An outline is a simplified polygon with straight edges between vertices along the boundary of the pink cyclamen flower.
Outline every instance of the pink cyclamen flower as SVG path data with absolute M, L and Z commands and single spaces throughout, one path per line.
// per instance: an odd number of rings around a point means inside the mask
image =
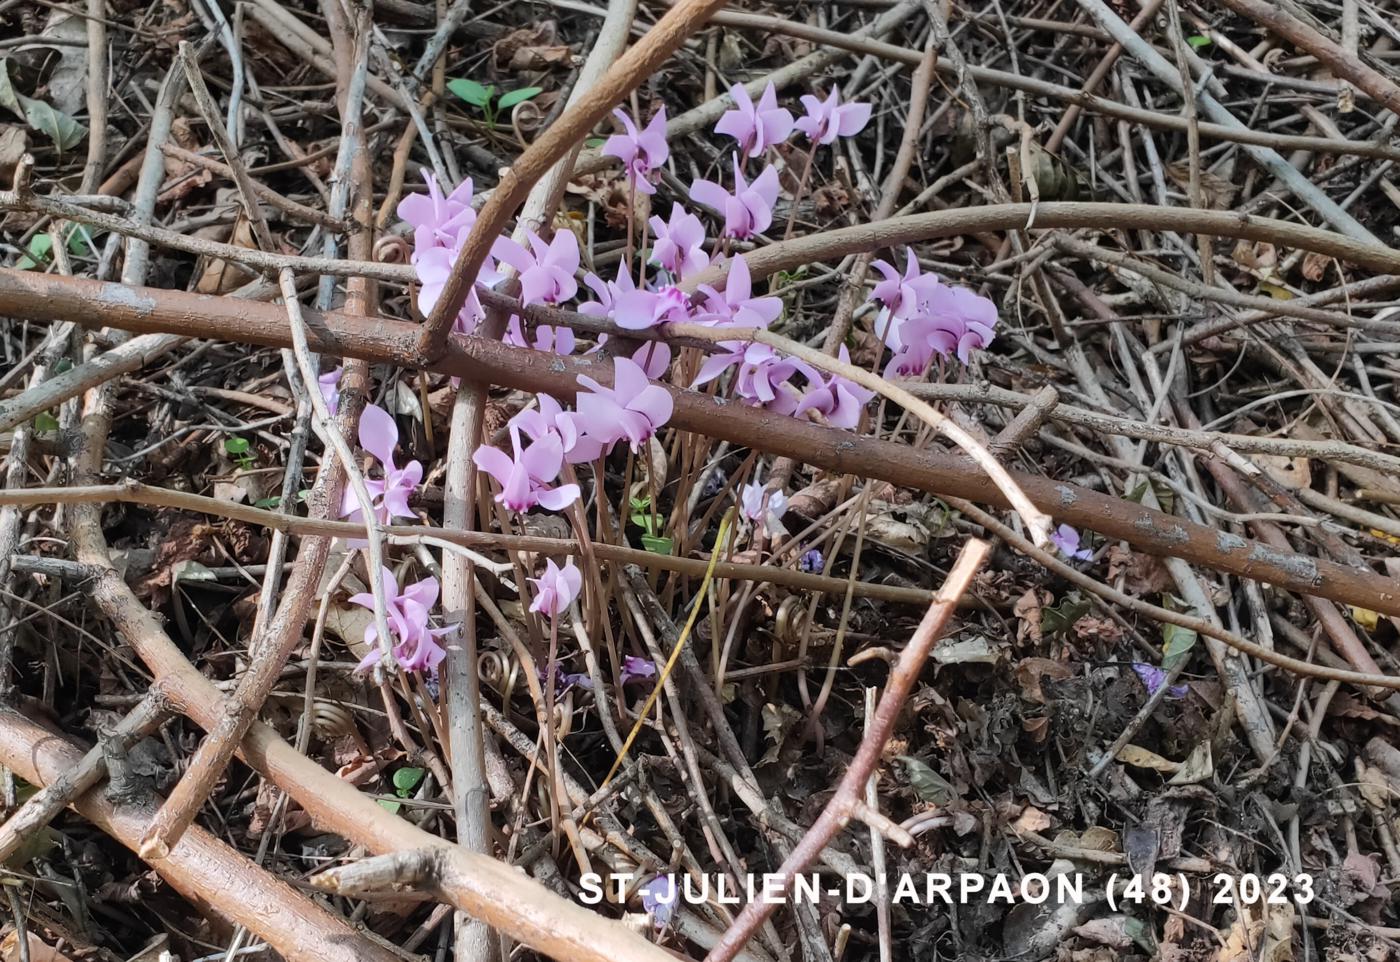
M 657 931 L 666 928 L 670 923 L 679 904 L 679 892 L 674 875 L 668 874 L 657 876 L 646 883 L 637 891 L 643 907 L 652 917 L 653 923 Z
M 730 367 L 737 365 L 738 370 L 733 383 L 733 390 L 736 395 L 758 406 L 763 406 L 779 414 L 795 414 L 799 401 L 797 391 L 787 382 L 801 367 L 800 363 L 780 354 L 768 345 L 755 342 L 720 342 L 726 352 L 711 355 L 705 359 L 691 387 L 695 388 L 715 379 Z
M 438 581 L 431 577 L 399 590 L 397 581 L 391 570 L 384 566 L 381 570 L 381 579 L 386 599 L 386 620 L 394 637 L 392 648 L 396 662 L 405 670 L 422 671 L 434 669 L 442 660 L 446 652 L 437 639 L 453 632 L 453 628 L 429 628 L 429 615 L 437 599 L 439 588 Z M 369 650 L 356 669 L 365 670 L 379 663 L 382 657 L 376 624 L 372 623 L 365 628 L 364 640 Z M 370 610 L 374 610 L 374 597 L 371 591 L 352 595 L 350 602 Z
M 1087 560 L 1092 557 L 1092 550 L 1085 548 L 1081 549 L 1081 537 L 1078 531 L 1068 524 L 1061 524 L 1051 533 L 1050 540 L 1066 557 L 1077 560 Z
M 365 484 L 371 497 L 374 514 L 380 523 L 387 523 L 394 517 L 414 517 L 408 505 L 409 496 L 421 481 L 423 472 L 421 464 L 417 460 L 410 461 L 401 469 L 395 465 L 394 452 L 399 436 L 397 425 L 392 417 L 381 408 L 371 405 L 364 409 L 359 422 L 359 439 L 361 447 L 372 454 L 380 463 L 383 475 L 382 479 L 366 479 Z M 353 522 L 363 522 L 362 506 L 353 487 L 347 486 L 342 499 L 341 516 Z
M 576 339 L 572 328 L 542 324 L 534 325 L 532 339 L 526 335 L 521 318 L 517 315 L 513 315 L 509 318 L 503 340 L 507 345 L 529 348 L 539 351 L 567 356 L 572 354 L 576 345 Z
M 781 490 L 769 491 L 762 482 L 753 482 L 742 488 L 740 500 L 740 512 L 742 517 L 755 524 L 765 527 L 771 531 L 780 532 L 784 530 L 781 520 L 787 509 L 787 498 Z
M 870 119 L 872 108 L 868 103 L 840 103 L 837 89 L 833 87 L 825 101 L 811 95 L 803 95 L 800 99 L 807 112 L 805 116 L 796 120 L 795 127 L 809 138 L 814 144 L 829 145 L 842 136 L 851 136 L 861 131 Z
M 740 151 L 751 157 L 759 156 L 766 148 L 786 140 L 794 126 L 794 119 L 789 111 L 778 106 L 774 85 L 770 82 L 755 105 L 742 84 L 735 85 L 729 92 L 736 105 L 735 109 L 725 113 L 716 124 L 715 132 L 732 136 L 739 142 Z
M 732 157 L 735 186 L 732 194 L 716 182 L 704 180 L 693 181 L 690 190 L 690 197 L 722 214 L 725 218 L 724 234 L 737 239 L 747 239 L 768 229 L 773 220 L 773 210 L 779 191 L 779 176 L 775 167 L 768 165 L 751 184 L 744 181 L 737 153 Z
M 579 392 L 576 403 L 580 423 L 588 436 L 610 445 L 626 437 L 634 453 L 671 418 L 674 402 L 666 388 L 651 383 L 642 368 L 633 359 L 614 358 L 614 386 L 609 388 L 584 375 L 579 375 L 577 381 L 592 393 Z
M 857 428 L 862 410 L 876 393 L 838 374 L 833 374 L 828 378 L 820 371 L 804 365 L 802 369 L 809 381 L 809 386 L 794 411 L 794 416 L 800 416 L 809 410 L 819 412 L 830 426 L 852 430 Z M 840 349 L 839 360 L 849 363 L 849 353 L 843 344 Z
M 664 375 L 669 367 L 672 357 L 672 353 L 668 344 L 660 341 L 644 342 L 632 355 L 632 359 L 643 371 L 650 380 L 658 380 Z
M 343 375 L 343 366 L 319 375 L 318 380 L 318 388 L 321 395 L 331 416 L 335 416 L 338 412 L 338 404 L 339 400 L 338 385 Z
M 666 139 L 666 116 L 664 106 L 657 111 L 644 130 L 639 131 L 635 122 L 620 108 L 614 110 L 613 114 L 624 127 L 625 133 L 611 135 L 603 145 L 602 153 L 619 159 L 624 165 L 628 182 L 635 189 L 646 194 L 654 194 L 655 189 L 650 180 L 651 173 L 662 166 L 669 158 L 669 148 Z
M 875 285 L 871 296 L 882 304 L 893 318 L 906 318 L 916 313 L 941 284 L 935 276 L 923 273 L 912 248 L 906 248 L 907 256 L 905 273 L 901 276 L 891 264 L 881 260 L 875 260 L 872 264 L 885 278 Z
M 530 606 L 531 611 L 542 613 L 555 620 L 567 610 L 580 593 L 582 586 L 582 575 L 571 559 L 561 570 L 551 558 L 546 561 L 546 568 L 541 577 L 528 579 L 535 587 L 535 597 Z
M 714 326 L 766 327 L 782 313 L 782 299 L 777 297 L 752 297 L 751 271 L 741 254 L 731 261 L 723 293 L 708 285 L 700 285 L 700 292 L 705 295 L 702 314 L 696 317 L 696 321 Z
M 498 259 L 516 269 L 519 274 L 521 304 L 543 303 L 556 304 L 568 300 L 576 295 L 578 286 L 574 276 L 579 269 L 580 257 L 577 236 L 569 229 L 558 231 L 547 245 L 534 231 L 529 234 L 530 251 L 526 250 L 508 237 L 502 236 L 494 242 L 492 252 Z
M 432 247 L 415 251 L 412 263 L 421 285 L 417 300 L 418 309 L 425 316 L 430 315 L 447 283 L 458 249 L 443 247 Z M 486 315 L 473 286 L 469 291 L 462 309 L 454 320 L 453 331 L 465 335 L 473 333 Z M 489 256 L 478 274 L 478 282 L 494 288 L 503 278 L 494 260 Z
M 708 266 L 709 258 L 703 247 L 706 237 L 704 227 L 699 218 L 689 212 L 678 203 L 673 203 L 669 221 L 664 221 L 658 216 L 652 216 L 648 222 L 656 238 L 653 250 L 653 260 L 674 277 L 680 279 Z
M 557 435 L 546 434 L 526 447 L 522 446 L 520 425 L 512 424 L 510 429 L 514 458 L 493 447 L 481 446 L 473 454 L 473 460 L 477 467 L 489 474 L 502 486 L 502 492 L 494 499 L 513 512 L 525 512 L 538 505 L 552 511 L 560 511 L 578 499 L 580 492 L 578 484 L 567 484 L 554 488 L 549 487 L 558 477 L 564 462 L 563 444 Z
M 640 330 L 649 329 L 662 323 L 687 321 L 690 317 L 689 298 L 677 286 L 669 285 L 658 291 L 641 289 L 619 293 L 611 315 L 618 325 L 629 330 Z
M 629 266 L 624 262 L 620 262 L 616 279 L 611 281 L 606 281 L 591 272 L 584 273 L 584 283 L 594 294 L 597 300 L 584 302 L 578 308 L 579 312 L 590 316 L 607 317 L 614 315 L 617 300 L 623 295 L 637 289 L 630 275 Z
M 421 171 L 429 189 L 427 194 L 409 194 L 402 199 L 397 208 L 398 217 L 414 228 L 415 248 L 418 253 L 432 246 L 457 247 L 460 238 L 474 225 L 476 213 L 472 205 L 473 183 L 470 178 L 465 179 L 444 198 L 433 172 L 425 168 Z
M 559 401 L 547 394 L 539 394 L 538 399 L 538 410 L 522 410 L 509 422 L 519 427 L 523 433 L 535 442 L 550 435 L 559 438 L 565 461 L 571 464 L 590 462 L 602 455 L 604 444 L 584 434 L 578 413 L 564 411 Z
M 941 354 L 955 353 L 961 363 L 968 364 L 971 349 L 985 349 L 994 338 L 994 330 L 998 317 L 995 305 L 991 300 L 976 293 L 968 288 L 939 284 L 924 307 L 931 320 L 930 344 Z

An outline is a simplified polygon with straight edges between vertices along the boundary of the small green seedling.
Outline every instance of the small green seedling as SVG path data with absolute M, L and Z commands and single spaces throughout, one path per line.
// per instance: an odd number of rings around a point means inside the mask
M 530 86 L 503 93 L 498 96 L 494 85 L 485 85 L 467 78 L 458 78 L 448 82 L 447 88 L 466 103 L 482 110 L 488 126 L 495 127 L 499 111 L 507 111 L 520 103 L 528 100 L 543 92 L 543 88 Z
M 673 553 L 674 541 L 661 533 L 664 529 L 664 521 L 652 509 L 651 498 L 630 498 L 631 515 L 630 519 L 634 525 L 642 529 L 641 541 L 646 550 L 656 554 L 669 555 Z
M 225 450 L 242 470 L 250 470 L 255 463 L 255 459 L 251 452 L 251 444 L 246 438 L 235 436 L 226 439 L 224 443 Z

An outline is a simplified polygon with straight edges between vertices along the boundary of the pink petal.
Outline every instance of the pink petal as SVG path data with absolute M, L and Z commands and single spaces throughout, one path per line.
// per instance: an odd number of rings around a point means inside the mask
M 565 484 L 552 489 L 535 491 L 539 505 L 551 511 L 561 511 L 578 500 L 580 496 L 580 487 L 576 484 Z
M 363 410 L 359 424 L 359 436 L 360 446 L 374 455 L 386 469 L 393 466 L 393 452 L 398 440 L 399 434 L 395 421 L 389 414 L 379 407 L 370 405 Z

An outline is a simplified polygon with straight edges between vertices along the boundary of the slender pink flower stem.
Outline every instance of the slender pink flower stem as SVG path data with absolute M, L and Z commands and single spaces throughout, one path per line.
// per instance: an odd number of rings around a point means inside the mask
M 794 196 L 783 238 L 784 242 L 790 239 L 794 229 L 798 209 L 800 202 L 805 196 L 814 164 L 814 160 L 818 144 L 814 142 L 809 149 L 797 191 Z

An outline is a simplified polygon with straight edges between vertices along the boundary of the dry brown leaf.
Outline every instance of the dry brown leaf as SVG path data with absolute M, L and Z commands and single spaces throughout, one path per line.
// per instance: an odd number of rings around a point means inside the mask
M 1026 658 L 1017 663 L 1016 676 L 1024 697 L 1035 703 L 1046 704 L 1047 699 L 1042 689 L 1043 680 L 1047 677 L 1054 681 L 1062 681 L 1072 676 L 1072 670 L 1062 662 L 1045 658 Z
M 1034 806 L 1028 805 L 1012 825 L 1013 829 L 1018 832 L 1026 832 L 1041 833 L 1053 825 L 1050 816 Z
M 1018 620 L 1017 627 L 1017 641 L 1027 640 L 1038 644 L 1042 639 L 1041 621 L 1043 608 L 1053 602 L 1053 596 L 1048 590 L 1032 588 L 1027 590 L 1016 603 L 1012 612 Z
M 1181 764 L 1165 758 L 1149 750 L 1133 744 L 1128 744 L 1118 751 L 1116 759 L 1133 767 L 1150 769 L 1165 773 L 1175 773 L 1181 768 Z
M 30 962 L 75 962 L 72 958 L 46 943 L 34 931 L 27 932 L 28 956 Z M 11 929 L 0 943 L 0 959 L 4 962 L 18 962 L 22 957 L 17 933 Z
M 1307 458 L 1257 454 L 1250 458 L 1262 471 L 1284 488 L 1294 490 L 1310 487 L 1312 479 L 1310 462 Z
M 206 260 L 196 285 L 196 292 L 203 294 L 225 294 L 253 280 L 254 274 L 242 266 L 218 258 Z M 256 249 L 250 224 L 241 211 L 226 242 L 249 249 Z M 196 234 L 202 237 L 205 233 L 201 231 Z

